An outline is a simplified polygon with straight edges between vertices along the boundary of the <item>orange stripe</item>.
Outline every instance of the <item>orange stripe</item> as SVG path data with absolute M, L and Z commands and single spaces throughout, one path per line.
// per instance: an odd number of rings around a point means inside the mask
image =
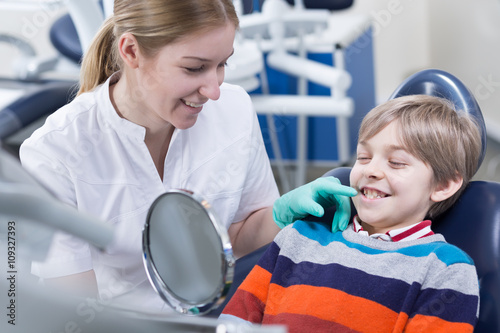
M 408 314 L 401 312 L 399 315 L 397 320 L 394 326 L 393 332 L 403 332 L 406 328 L 407 323 L 408 325 Z
M 266 303 L 268 292 L 268 290 L 272 274 L 268 271 L 259 266 L 254 266 L 254 267 L 239 287 L 239 288 L 248 292 L 252 294 L 260 300 L 261 302 Z
M 450 322 L 434 316 L 415 315 L 409 322 L 404 332 L 417 332 L 432 331 L 433 333 L 448 332 L 473 332 L 473 326 L 467 323 L 460 323 Z
M 269 292 L 269 301 L 266 306 L 265 315 L 277 315 L 281 313 L 287 313 L 309 315 L 325 320 L 333 321 L 340 324 L 355 330 L 362 331 L 369 329 L 370 332 L 386 332 L 394 327 L 398 317 L 397 313 L 386 307 L 375 302 L 359 297 L 350 295 L 344 292 L 324 287 L 318 287 L 302 285 L 297 285 L 286 288 L 275 284 L 271 284 Z

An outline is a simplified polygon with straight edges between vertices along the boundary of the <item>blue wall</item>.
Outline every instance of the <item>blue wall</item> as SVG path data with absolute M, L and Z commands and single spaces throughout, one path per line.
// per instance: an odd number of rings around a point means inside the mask
M 356 147 L 358 129 L 363 116 L 376 105 L 375 96 L 375 89 L 372 36 L 371 29 L 362 34 L 357 40 L 344 50 L 345 54 L 345 67 L 352 77 L 352 85 L 348 92 L 348 96 L 354 99 L 354 114 L 349 120 L 350 142 L 350 150 L 353 155 Z M 308 161 L 337 161 L 338 157 L 336 133 L 336 119 L 332 117 L 308 117 Z M 276 129 L 280 144 L 282 157 L 286 160 L 295 160 L 297 155 L 297 117 L 291 116 L 274 116 Z M 271 94 L 296 94 L 297 79 L 267 67 L 268 80 Z M 274 155 L 270 141 L 269 132 L 265 116 L 259 116 L 259 121 L 261 125 L 263 135 L 269 157 L 273 159 Z M 333 65 L 332 53 L 310 53 L 307 58 L 326 64 Z M 308 88 L 309 95 L 330 95 L 330 89 L 310 82 Z

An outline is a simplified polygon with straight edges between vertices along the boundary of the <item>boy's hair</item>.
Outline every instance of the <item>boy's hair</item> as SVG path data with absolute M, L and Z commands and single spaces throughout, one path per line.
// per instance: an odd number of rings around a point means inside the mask
M 398 130 L 401 143 L 408 152 L 433 169 L 434 185 L 446 184 L 448 181 L 463 178 L 463 183 L 460 189 L 451 197 L 441 202 L 433 203 L 427 214 L 427 218 L 433 218 L 447 210 L 459 197 L 477 170 L 482 147 L 481 137 L 478 125 L 472 116 L 460 110 L 455 110 L 453 104 L 446 99 L 424 95 L 411 95 L 390 100 L 372 109 L 363 119 L 359 132 L 359 140 L 364 141 L 373 137 L 390 123 L 396 121 L 398 125 Z

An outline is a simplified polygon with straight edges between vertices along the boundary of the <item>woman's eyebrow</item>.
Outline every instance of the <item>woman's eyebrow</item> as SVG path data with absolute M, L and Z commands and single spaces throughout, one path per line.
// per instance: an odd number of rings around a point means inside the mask
M 208 62 L 212 61 L 211 59 L 203 58 L 204 57 L 190 56 L 183 56 L 184 59 L 192 59 L 204 62 Z M 230 58 L 234 53 L 234 49 L 233 49 L 230 54 L 226 57 L 226 59 Z
M 183 59 L 189 59 L 196 60 L 204 62 L 208 62 L 212 60 L 204 58 L 201 57 L 191 56 L 190 56 L 184 56 Z

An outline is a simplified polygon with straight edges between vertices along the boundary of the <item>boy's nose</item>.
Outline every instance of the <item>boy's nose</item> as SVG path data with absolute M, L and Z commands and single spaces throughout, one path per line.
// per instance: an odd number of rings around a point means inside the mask
M 370 178 L 379 179 L 383 177 L 383 171 L 379 164 L 376 160 L 372 160 L 369 164 L 365 165 L 364 172 L 365 177 Z

